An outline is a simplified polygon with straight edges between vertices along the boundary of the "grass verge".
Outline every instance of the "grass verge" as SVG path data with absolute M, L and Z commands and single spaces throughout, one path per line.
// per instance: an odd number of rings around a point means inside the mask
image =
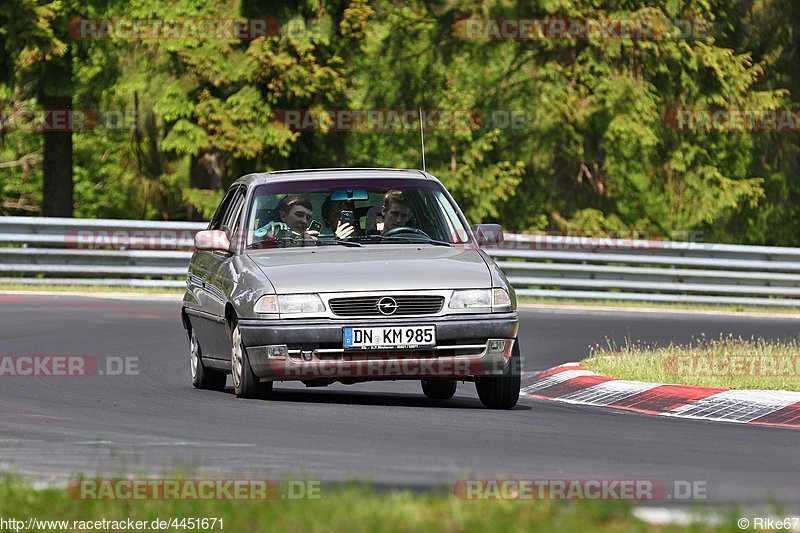
M 651 526 L 634 517 L 632 502 L 562 501 L 463 501 L 448 493 L 418 493 L 396 490 L 378 492 L 369 488 L 356 485 L 321 491 L 320 498 L 315 500 L 205 501 L 147 501 L 75 500 L 63 490 L 54 489 L 36 490 L 19 480 L 7 479 L 0 482 L 0 517 L 26 521 L 30 518 L 67 521 L 67 531 L 81 530 L 81 522 L 102 520 L 115 521 L 137 520 L 144 521 L 197 518 L 217 519 L 215 528 L 206 530 L 231 532 L 274 531 L 348 532 L 355 531 L 381 532 L 396 531 L 434 532 L 517 531 L 738 531 L 733 513 L 719 525 L 669 526 Z M 179 526 L 172 531 L 188 530 Z
M 44 285 L 16 283 L 14 284 L 0 284 L 0 292 L 7 291 L 53 292 L 51 293 L 64 292 L 97 293 L 128 293 L 151 294 L 181 295 L 186 291 L 182 288 L 140 287 L 116 286 L 111 285 L 106 286 L 64 285 Z
M 524 304 L 553 305 L 564 306 L 589 307 L 636 308 L 641 309 L 689 311 L 712 311 L 730 313 L 755 313 L 767 315 L 782 314 L 791 314 L 800 316 L 800 308 L 784 307 L 720 304 L 708 304 L 674 303 L 607 300 L 590 300 L 559 298 L 543 298 L 518 296 L 518 302 Z
M 670 384 L 680 384 L 739 389 L 758 389 L 800 391 L 800 345 L 796 339 L 784 342 L 769 341 L 762 339 L 746 339 L 730 337 L 709 340 L 702 337 L 685 346 L 671 344 L 663 347 L 628 342 L 622 347 L 610 345 L 605 347 L 597 346 L 593 348 L 590 357 L 580 362 L 584 367 L 600 374 L 619 379 Z

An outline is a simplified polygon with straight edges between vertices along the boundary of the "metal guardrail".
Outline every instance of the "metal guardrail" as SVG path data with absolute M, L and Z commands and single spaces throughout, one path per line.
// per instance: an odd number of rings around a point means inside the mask
M 485 248 L 507 275 L 519 295 L 556 298 L 705 303 L 725 303 L 800 307 L 800 248 L 728 245 L 720 244 L 508 234 L 503 243 Z M 206 223 L 18 217 L 0 217 L 0 277 L 0 283 L 54 284 L 147 287 L 183 287 L 195 232 L 205 229 Z
M 206 228 L 206 223 L 123 220 L 104 220 L 27 217 L 0 217 L 0 277 L 0 283 L 19 283 L 49 285 L 89 285 L 143 287 L 185 287 L 185 279 L 195 233 Z
M 519 295 L 554 298 L 691 303 L 767 305 L 772 306 L 800 306 L 800 249 L 796 248 L 680 242 L 550 236 L 508 235 L 504 243 L 486 249 L 506 274 Z

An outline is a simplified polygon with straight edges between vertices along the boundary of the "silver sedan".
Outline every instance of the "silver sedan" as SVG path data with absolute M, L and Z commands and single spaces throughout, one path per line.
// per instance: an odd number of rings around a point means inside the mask
M 181 314 L 190 344 L 192 381 L 196 388 L 223 390 L 229 373 L 237 397 L 268 398 L 276 381 L 301 381 L 308 386 L 386 380 L 418 380 L 426 397 L 441 400 L 454 396 L 458 382 L 473 382 L 485 407 L 504 409 L 515 406 L 520 390 L 520 353 L 515 292 L 500 269 L 479 246 L 503 240 L 500 226 L 487 224 L 470 227 L 458 206 L 439 180 L 424 171 L 387 169 L 322 169 L 250 174 L 239 179 L 229 188 L 206 231 L 197 233 Z

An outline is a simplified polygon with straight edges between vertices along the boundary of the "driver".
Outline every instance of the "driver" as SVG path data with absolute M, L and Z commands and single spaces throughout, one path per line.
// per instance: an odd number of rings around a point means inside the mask
M 402 190 L 388 190 L 384 198 L 384 202 L 381 210 L 381 214 L 383 218 L 383 226 L 381 230 L 383 234 L 393 229 L 407 225 L 412 215 L 412 211 L 408 195 Z

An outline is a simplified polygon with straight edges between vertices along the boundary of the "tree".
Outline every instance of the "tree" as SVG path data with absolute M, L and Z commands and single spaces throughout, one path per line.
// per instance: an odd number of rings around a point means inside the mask
M 721 44 L 734 50 L 750 52 L 763 73 L 756 85 L 760 88 L 786 89 L 788 94 L 781 107 L 784 113 L 795 113 L 800 106 L 800 73 L 796 67 L 800 59 L 800 11 L 793 0 L 727 0 L 712 2 L 716 18 L 717 35 Z M 751 171 L 764 177 L 764 197 L 758 206 L 743 206 L 716 228 L 716 234 L 721 238 L 732 241 L 779 245 L 799 242 L 800 226 L 800 181 L 796 180 L 800 172 L 800 136 L 795 126 L 795 131 L 757 131 L 749 135 L 753 141 Z
M 34 130 L 42 135 L 31 144 L 35 146 L 41 143 L 42 159 L 42 194 L 41 215 L 71 217 L 74 211 L 74 124 L 80 124 L 86 118 L 75 105 L 77 97 L 96 101 L 92 93 L 100 93 L 106 87 L 92 84 L 90 79 L 79 76 L 77 65 L 81 65 L 105 45 L 96 41 L 82 41 L 69 34 L 72 20 L 97 15 L 97 3 L 66 0 L 43 3 L 32 0 L 11 0 L 0 7 L 0 36 L 6 59 L 0 63 L 0 81 L 6 88 L 5 99 L 12 109 L 38 112 L 40 120 L 35 122 Z
M 675 109 L 776 109 L 784 104 L 782 91 L 759 87 L 761 68 L 748 56 L 717 44 L 713 35 L 682 35 L 673 20 L 693 20 L 701 28 L 714 23 L 714 14 L 705 0 L 652 2 L 649 8 L 628 0 L 608 0 L 600 2 L 565 1 L 516 6 L 499 2 L 464 5 L 415 3 L 381 3 L 383 25 L 378 24 L 359 70 L 364 106 L 376 108 L 424 105 L 448 109 L 475 109 L 486 114 L 494 110 L 525 113 L 524 128 L 461 135 L 441 131 L 430 136 L 429 166 L 443 175 L 465 166 L 452 180 L 460 200 L 470 201 L 466 191 L 477 191 L 500 214 L 495 218 L 512 229 L 548 228 L 579 231 L 592 228 L 648 230 L 661 235 L 694 228 L 711 228 L 744 206 L 755 207 L 764 197 L 764 179 L 751 167 L 754 147 L 751 135 L 702 128 L 679 132 L 670 128 L 667 119 Z M 457 30 L 460 20 L 490 19 L 648 20 L 654 30 L 652 38 L 569 39 L 553 37 L 541 39 L 501 40 L 464 38 Z M 492 183 L 491 165 L 526 169 L 513 193 Z M 362 141 L 368 152 L 408 160 L 402 147 L 413 150 L 410 136 L 406 142 Z M 485 153 L 476 169 L 474 154 Z
M 61 4 L 56 2 L 40 5 L 34 0 L 12 0 L 0 6 L 0 33 L 7 60 L 0 64 L 2 81 L 11 88 L 16 101 L 36 99 L 45 110 L 67 110 L 72 108 L 72 73 L 69 46 L 62 40 L 59 29 L 64 16 Z M 72 134 L 71 130 L 59 131 L 45 129 L 43 162 L 45 171 L 42 214 L 46 216 L 72 216 Z
M 74 0 L 38 5 L 35 0 L 8 0 L 0 9 L 0 98 L 6 106 L 130 109 L 136 118 L 130 129 L 72 132 L 72 142 L 31 131 L 0 131 L 0 167 L 4 212 L 30 212 L 39 201 L 48 214 L 67 211 L 52 199 L 69 197 L 66 186 L 73 181 L 76 215 L 154 218 L 204 218 L 216 205 L 221 189 L 241 174 L 269 169 L 328 166 L 422 166 L 417 122 L 374 128 L 293 130 L 280 118 L 283 111 L 365 110 L 465 114 L 467 121 L 428 124 L 425 134 L 427 168 L 443 180 L 473 221 L 496 221 L 513 230 L 611 231 L 636 230 L 663 236 L 704 228 L 712 239 L 788 245 L 800 242 L 800 142 L 798 133 L 726 131 L 702 120 L 682 129 L 674 125 L 678 111 L 734 110 L 754 113 L 798 107 L 798 11 L 793 0 L 653 0 L 643 7 L 637 0 L 560 0 L 528 4 L 489 0 L 465 4 L 446 0 L 365 0 L 292 2 L 263 0 L 248 3 L 140 0 L 133 4 L 74 4 Z M 63 27 L 74 16 L 140 19 L 220 19 L 236 17 L 273 20 L 270 35 L 252 39 L 65 40 Z M 464 33 L 470 20 L 485 24 L 502 19 L 647 21 L 650 34 L 643 37 L 499 39 Z M 43 165 L 44 199 L 39 189 Z

